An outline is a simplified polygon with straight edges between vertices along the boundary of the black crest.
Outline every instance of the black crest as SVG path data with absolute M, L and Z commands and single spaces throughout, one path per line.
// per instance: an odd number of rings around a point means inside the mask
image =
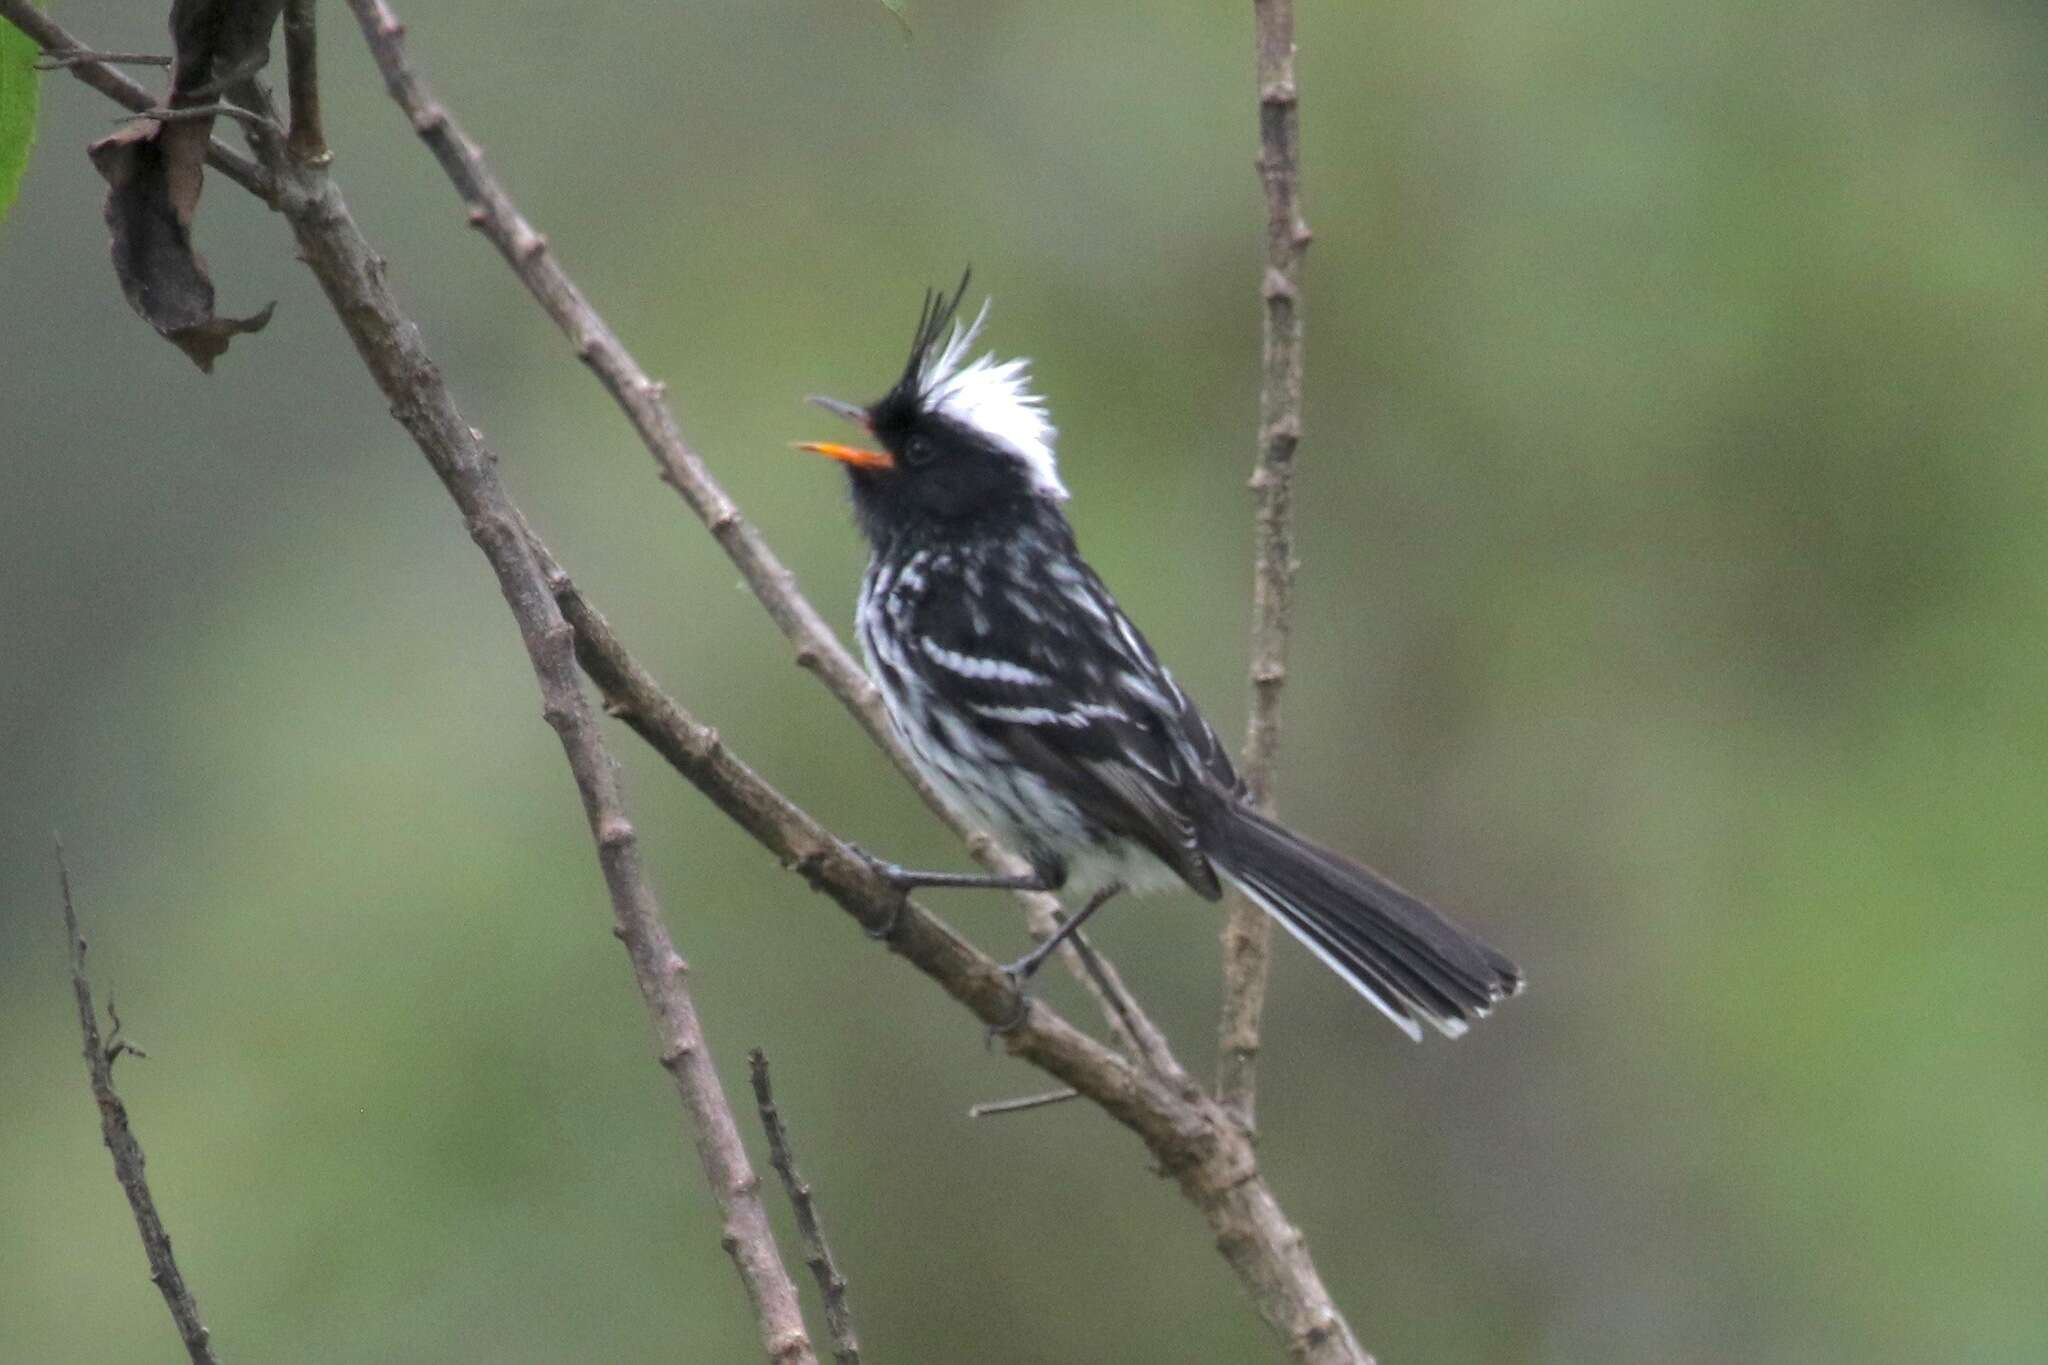
M 969 265 L 953 291 L 927 289 L 909 356 L 900 378 L 885 396 L 876 402 L 871 410 L 877 428 L 905 425 L 917 415 L 924 403 L 923 376 L 932 352 L 954 323 L 972 277 Z

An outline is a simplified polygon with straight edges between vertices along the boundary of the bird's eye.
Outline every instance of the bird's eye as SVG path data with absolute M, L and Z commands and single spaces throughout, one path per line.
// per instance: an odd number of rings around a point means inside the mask
M 934 443 L 927 437 L 919 435 L 911 437 L 904 450 L 904 462 L 911 466 L 922 466 L 928 464 L 936 453 Z

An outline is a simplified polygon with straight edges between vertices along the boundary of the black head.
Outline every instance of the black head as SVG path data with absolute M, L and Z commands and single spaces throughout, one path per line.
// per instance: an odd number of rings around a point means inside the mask
M 987 315 L 986 305 L 972 323 L 962 326 L 956 316 L 969 279 L 965 274 L 955 292 L 927 291 L 910 354 L 900 377 L 887 393 L 867 407 L 817 397 L 812 401 L 868 429 L 880 450 L 806 441 L 800 447 L 838 460 L 847 466 L 858 521 L 878 546 L 908 527 L 958 523 L 1021 504 L 1065 498 L 1051 447 L 1053 432 L 1040 399 L 1030 392 L 1025 361 L 996 362 L 992 355 L 967 363 L 965 358 Z

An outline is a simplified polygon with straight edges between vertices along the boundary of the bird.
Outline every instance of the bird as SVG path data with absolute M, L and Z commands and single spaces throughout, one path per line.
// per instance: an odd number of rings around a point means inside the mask
M 807 400 L 863 428 L 873 443 L 794 442 L 845 467 L 854 517 L 871 550 L 856 606 L 856 635 L 894 732 L 914 767 L 955 814 L 1021 855 L 1031 870 L 1013 876 L 917 871 L 871 859 L 888 882 L 905 891 L 922 886 L 999 887 L 1063 893 L 1082 907 L 1008 970 L 1020 989 L 1053 948 L 1117 894 L 1185 887 L 1212 903 L 1233 885 L 1412 1039 L 1421 1041 L 1423 1022 L 1454 1038 L 1524 985 L 1516 964 L 1378 872 L 1300 835 L 1253 807 L 1224 744 L 1079 552 L 1054 451 L 1055 431 L 1025 359 L 968 358 L 988 320 L 988 301 L 969 323 L 959 313 L 970 274 L 952 292 L 927 290 L 905 367 L 884 395 L 868 405 L 815 396 Z

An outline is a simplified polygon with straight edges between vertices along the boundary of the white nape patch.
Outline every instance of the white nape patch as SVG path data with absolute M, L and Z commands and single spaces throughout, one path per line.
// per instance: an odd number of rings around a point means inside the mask
M 998 362 L 992 352 L 963 365 L 964 357 L 980 333 L 989 314 L 986 300 L 974 320 L 963 328 L 957 321 L 945 346 L 926 359 L 920 375 L 920 389 L 929 408 L 974 429 L 1023 461 L 1039 494 L 1060 502 L 1070 496 L 1059 477 L 1052 442 L 1057 433 L 1049 420 L 1044 399 L 1031 390 L 1028 361 L 1021 358 Z

